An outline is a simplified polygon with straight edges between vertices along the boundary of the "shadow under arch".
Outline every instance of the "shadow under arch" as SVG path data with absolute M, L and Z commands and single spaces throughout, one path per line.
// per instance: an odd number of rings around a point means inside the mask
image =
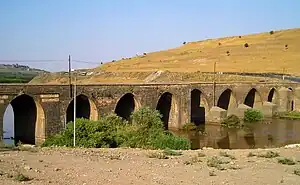
M 169 126 L 170 117 L 172 106 L 173 98 L 173 94 L 172 94 L 169 92 L 164 92 L 160 97 L 157 103 L 156 110 L 158 110 L 162 116 L 161 119 L 163 121 L 165 129 L 168 130 Z
M 81 94 L 80 94 L 76 96 L 76 118 L 83 118 L 93 120 L 98 120 L 98 111 L 96 106 L 94 102 L 85 95 Z M 74 121 L 74 97 L 69 104 L 66 111 L 66 121 L 67 123 L 73 121 Z
M 277 88 L 272 87 L 274 88 L 271 88 L 268 94 L 268 96 L 267 101 L 271 103 L 275 103 L 273 104 L 277 105 L 279 104 L 279 94 L 277 90 L 275 89 Z
M 252 88 L 247 94 L 244 100 L 244 104 L 250 107 L 257 109 L 262 109 L 262 106 L 263 104 L 261 96 L 258 91 L 254 88 Z
M 136 99 L 135 98 L 134 94 L 130 93 L 126 93 L 118 100 L 116 105 L 115 108 L 115 113 L 120 117 L 126 120 L 129 120 L 132 113 L 140 106 Z
M 19 141 L 24 144 L 30 144 L 35 145 L 40 144 L 44 141 L 45 137 L 45 114 L 43 108 L 40 103 L 30 96 L 26 94 L 21 95 L 17 96 L 10 102 L 13 112 L 14 118 L 13 125 L 14 129 L 14 142 L 16 145 Z
M 235 96 L 233 94 L 232 90 L 228 88 L 224 90 L 221 94 L 218 99 L 217 106 L 225 110 L 227 110 L 227 114 L 229 114 L 234 111 L 237 107 L 237 102 Z
M 295 98 L 294 91 L 292 87 L 288 87 L 288 88 L 291 92 L 291 93 L 288 97 L 289 102 L 288 103 L 288 111 L 294 111 L 295 109 Z
M 190 106 L 191 110 L 190 117 L 190 121 L 196 125 L 206 124 L 205 123 L 205 118 L 207 114 L 208 110 L 208 104 L 206 99 L 203 93 L 198 89 L 193 89 L 191 92 L 191 101 Z

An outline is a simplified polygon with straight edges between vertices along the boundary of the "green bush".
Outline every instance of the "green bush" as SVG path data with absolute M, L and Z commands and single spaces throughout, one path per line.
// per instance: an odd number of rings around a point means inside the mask
M 198 126 L 193 123 L 186 123 L 183 127 L 182 129 L 188 131 L 197 130 L 198 127 L 196 127 Z
M 263 114 L 260 110 L 252 109 L 248 109 L 247 111 L 246 109 L 244 116 L 244 120 L 247 122 L 252 122 L 259 121 L 263 120 Z
M 160 118 L 160 113 L 156 110 L 152 110 L 147 107 L 142 107 L 131 115 L 131 122 L 124 121 L 119 117 L 115 115 L 109 115 L 97 121 L 93 121 L 85 119 L 76 119 L 76 146 L 81 147 L 97 148 L 106 147 L 127 147 L 138 148 L 161 149 L 190 149 L 190 143 L 187 138 L 176 136 L 171 133 L 164 130 L 164 125 Z M 65 146 L 69 147 L 73 146 L 73 124 L 71 121 L 63 132 L 62 132 L 46 139 L 42 146 Z
M 190 149 L 190 143 L 188 139 L 184 137 L 176 136 L 169 132 L 164 130 L 164 126 L 162 120 L 161 122 L 161 117 L 160 113 L 156 110 L 152 110 L 147 107 L 143 107 L 138 110 L 131 115 L 132 124 L 119 128 L 117 135 L 117 141 L 121 146 L 125 146 L 135 148 L 163 149 L 167 149 L 168 148 L 177 150 L 178 149 Z
M 86 119 L 76 119 L 76 146 L 83 147 L 91 147 L 95 148 L 106 147 L 116 147 L 115 138 L 115 134 L 117 130 L 117 126 L 123 124 L 122 119 L 114 115 L 110 115 L 98 121 L 93 121 Z M 43 144 L 43 146 L 66 146 L 68 147 L 73 146 L 73 122 L 69 122 L 66 129 L 61 133 L 53 136 L 47 139 Z
M 223 126 L 231 128 L 240 128 L 242 126 L 241 121 L 236 115 L 231 115 L 229 116 L 222 121 L 221 124 Z
M 300 120 L 300 112 L 296 111 L 291 111 L 289 112 L 281 113 L 279 116 L 279 118 L 284 119 L 296 120 Z

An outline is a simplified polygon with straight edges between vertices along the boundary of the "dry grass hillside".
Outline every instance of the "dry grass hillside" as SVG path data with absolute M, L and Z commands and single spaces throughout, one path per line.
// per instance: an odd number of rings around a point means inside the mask
M 114 83 L 153 82 L 204 81 L 212 81 L 212 75 L 203 73 L 213 71 L 214 62 L 216 62 L 216 72 L 235 72 L 258 73 L 283 73 L 295 75 L 300 75 L 300 28 L 296 29 L 292 29 L 240 36 L 235 36 L 187 43 L 177 48 L 150 53 L 144 53 L 143 55 L 126 58 L 116 61 L 108 62 L 103 65 L 93 69 L 87 70 L 91 73 L 79 77 L 79 83 Z M 47 74 L 47 76 L 39 76 L 32 80 L 31 83 L 68 83 L 68 75 L 55 73 L 56 74 Z M 263 78 L 259 77 L 248 77 L 236 75 L 223 75 L 217 78 L 218 81 L 252 81 L 269 80 L 274 81 L 274 79 Z
M 296 74 L 300 75 L 300 29 L 288 29 L 290 30 L 274 31 L 272 35 L 270 32 L 241 36 L 235 36 L 217 39 L 200 41 L 196 42 L 191 42 L 176 48 L 158 52 L 148 53 L 145 55 L 108 63 L 107 63 L 95 70 L 101 70 L 114 72 L 145 71 L 168 70 L 172 72 L 194 72 L 198 71 L 205 72 L 209 72 L 213 71 L 213 63 L 217 61 L 216 71 L 229 72 L 254 72 L 258 73 L 265 72 L 273 72 L 282 73 L 285 68 L 285 73 Z M 244 47 L 247 42 L 248 47 Z

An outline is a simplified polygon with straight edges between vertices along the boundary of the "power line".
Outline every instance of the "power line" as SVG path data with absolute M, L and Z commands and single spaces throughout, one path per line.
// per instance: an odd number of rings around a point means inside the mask
M 0 60 L 0 63 L 43 63 L 58 62 L 66 62 L 69 60 Z M 76 60 L 72 60 L 72 62 L 81 63 L 94 64 L 98 64 L 98 65 L 102 62 L 92 62 L 88 61 Z
M 0 62 L 9 63 L 33 63 L 31 62 L 36 63 L 40 63 L 55 62 L 63 62 L 67 60 L 0 60 Z
M 94 62 L 86 61 L 76 60 L 72 60 L 73 62 L 84 63 L 96 64 L 100 64 L 102 62 Z

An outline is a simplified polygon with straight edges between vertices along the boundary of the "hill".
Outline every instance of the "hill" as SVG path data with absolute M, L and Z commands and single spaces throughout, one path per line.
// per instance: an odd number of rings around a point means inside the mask
M 47 71 L 42 70 L 29 67 L 30 66 L 15 64 L 0 64 L 0 83 L 27 83 L 39 74 L 48 73 Z
M 215 39 L 210 39 L 202 41 L 188 43 L 176 48 L 157 52 L 149 53 L 144 55 L 121 60 L 104 64 L 104 65 L 95 69 L 113 72 L 145 71 L 167 70 L 173 72 L 194 72 L 198 71 L 205 72 L 211 72 L 213 69 L 213 63 L 216 62 L 216 71 L 227 72 L 247 72 L 264 73 L 268 72 L 277 73 L 286 73 L 300 75 L 300 29 L 290 29 L 285 30 L 261 33 L 242 36 L 237 36 Z M 248 47 L 244 47 L 247 42 Z
M 293 29 L 281 30 L 240 36 L 236 36 L 185 43 L 181 46 L 172 49 L 150 53 L 146 53 L 129 58 L 124 58 L 120 60 L 108 62 L 94 69 L 89 69 L 87 73 L 79 77 L 79 83 L 115 83 L 119 82 L 123 83 L 130 82 L 165 82 L 188 81 L 211 81 L 214 63 L 216 63 L 216 72 L 225 73 L 217 78 L 218 81 L 248 81 L 275 80 L 265 77 L 250 77 L 243 75 L 238 75 L 241 73 L 272 73 L 281 74 L 300 75 L 300 28 Z M 66 75 L 57 74 L 52 74 L 47 77 L 37 77 L 30 83 L 67 83 Z M 232 72 L 237 74 L 225 74 L 227 72 Z

